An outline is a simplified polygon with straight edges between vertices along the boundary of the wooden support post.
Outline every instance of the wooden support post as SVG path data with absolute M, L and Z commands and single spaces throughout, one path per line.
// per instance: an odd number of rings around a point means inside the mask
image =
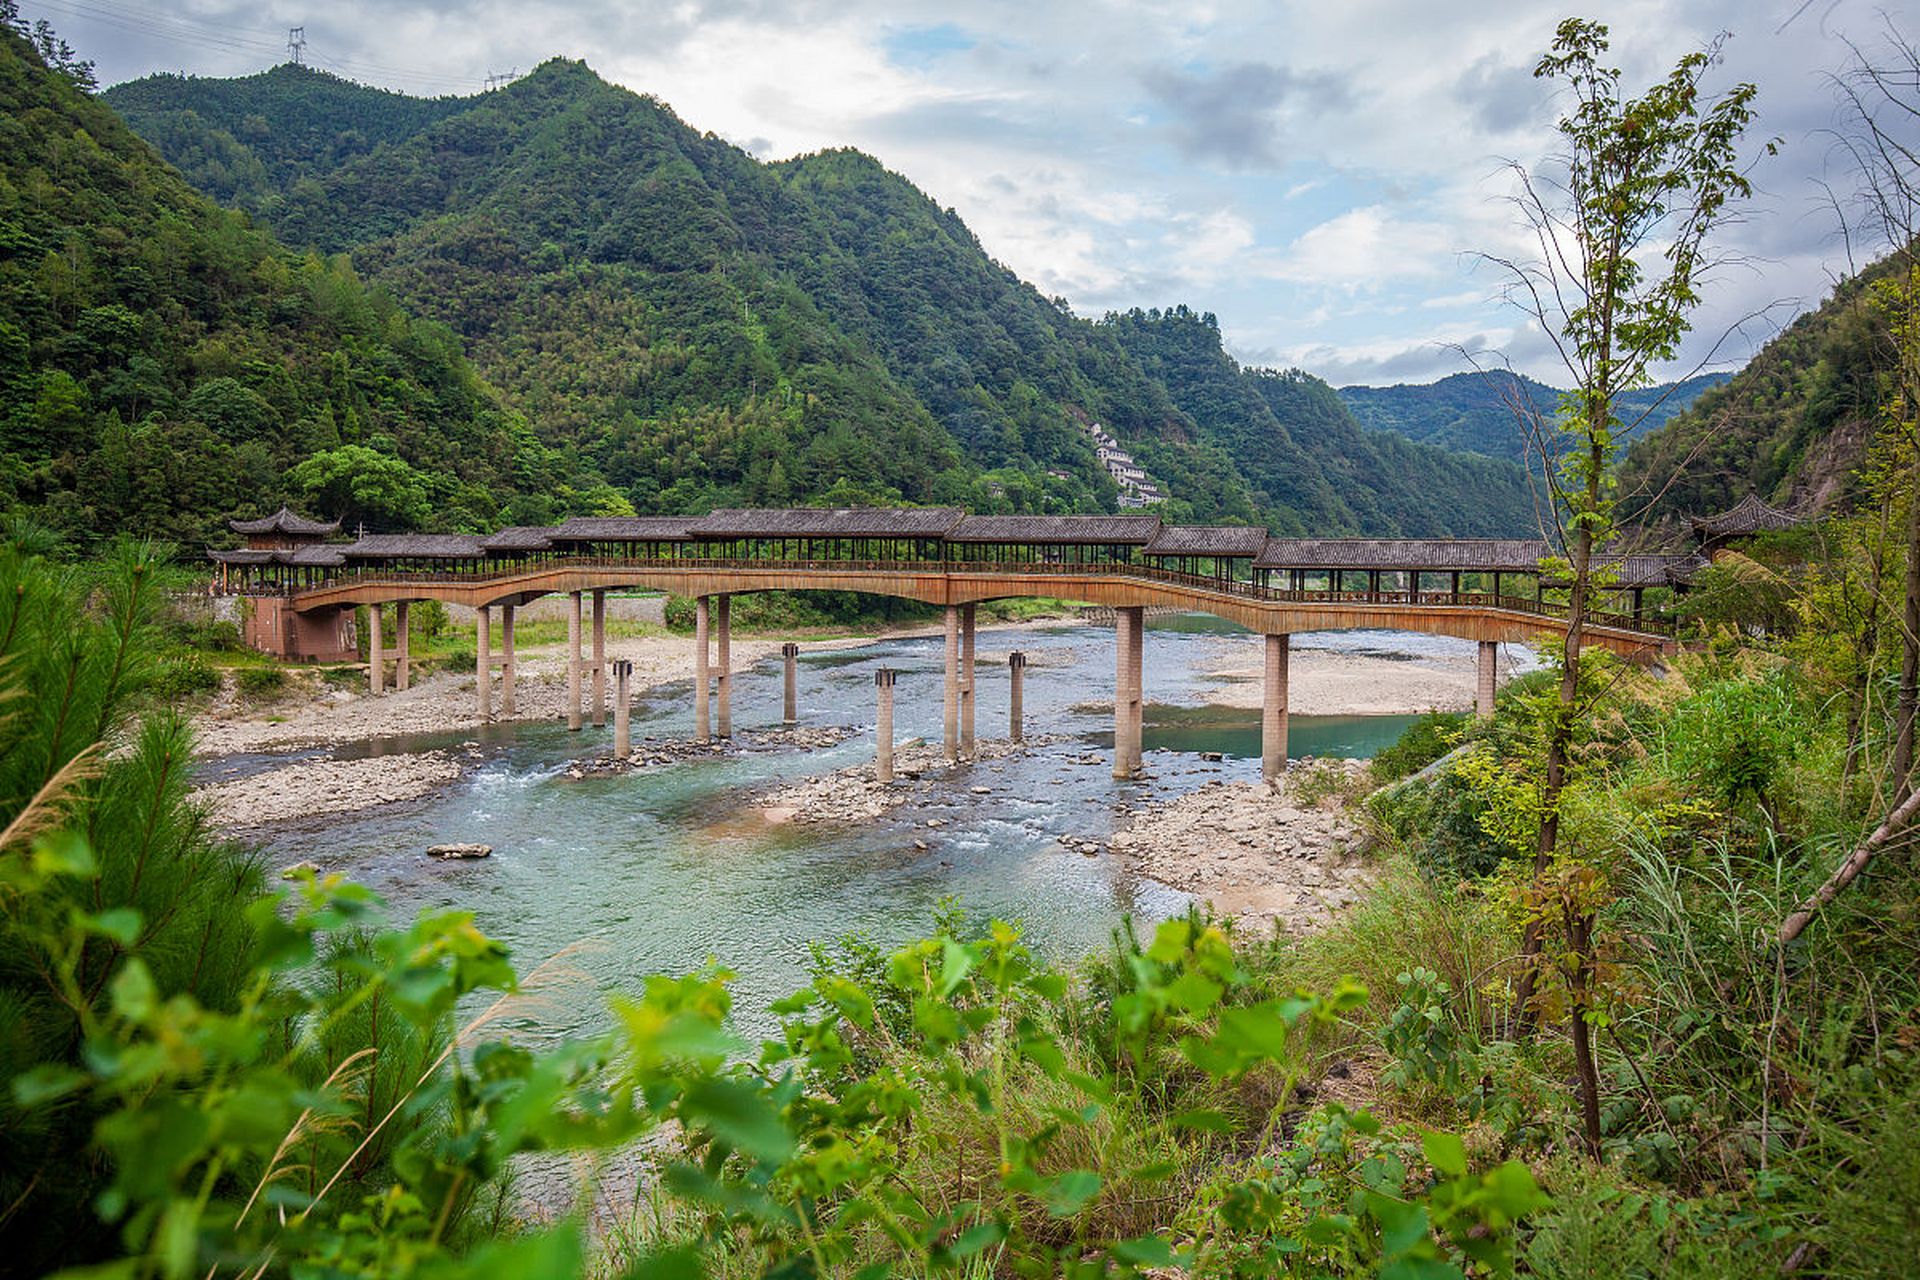
M 1478 645 L 1478 658 L 1476 704 L 1476 715 L 1484 720 L 1494 715 L 1497 673 L 1498 642 L 1482 640 Z
M 897 672 L 889 668 L 881 668 L 875 672 L 877 703 L 876 736 L 876 780 L 884 784 L 893 781 L 894 761 L 894 689 Z
M 602 589 L 592 591 L 592 624 L 591 643 L 592 665 L 591 694 L 591 723 L 596 729 L 605 725 L 606 682 L 606 647 L 605 642 L 606 592 Z
M 784 666 L 784 699 L 783 722 L 790 725 L 798 723 L 797 708 L 797 657 L 800 649 L 797 644 L 790 642 L 781 646 Z
M 383 606 L 376 603 L 368 606 L 369 620 L 369 687 L 371 696 L 380 696 L 384 691 Z
M 491 608 L 483 605 L 476 610 L 476 687 L 478 716 L 483 723 L 491 718 Z
M 568 631 L 567 723 L 569 731 L 578 731 L 582 726 L 581 703 L 582 651 L 582 594 L 577 591 L 569 594 Z
M 946 761 L 950 764 L 957 762 L 959 755 L 958 722 L 959 675 L 959 609 L 949 604 L 944 611 L 943 744 Z
M 1142 768 L 1143 687 L 1142 665 L 1144 642 L 1144 609 L 1136 606 L 1116 609 L 1115 747 L 1113 773 L 1116 779 L 1130 779 Z
M 409 601 L 402 600 L 396 603 L 395 609 L 396 623 L 396 655 L 395 688 L 397 692 L 406 692 L 410 686 L 410 670 Z
M 501 712 L 503 717 L 511 718 L 517 714 L 516 689 L 517 662 L 515 638 L 516 605 L 510 603 L 502 605 L 502 669 Z
M 730 615 L 730 595 L 718 596 L 716 622 L 716 667 L 718 736 L 729 740 L 732 736 L 731 713 Z
M 961 757 L 971 760 L 975 755 L 976 732 L 975 709 L 975 625 L 976 605 L 969 603 L 961 607 L 960 736 Z
M 709 600 L 704 596 L 696 599 L 695 641 L 695 740 L 704 743 L 711 740 L 709 658 L 709 635 L 710 619 Z
M 614 682 L 614 755 L 616 759 L 626 760 L 631 754 L 630 725 L 630 679 L 633 665 L 630 659 L 618 659 L 613 662 Z
M 1024 741 L 1023 692 L 1024 673 L 1027 663 L 1025 652 L 1016 651 L 1009 654 L 1010 689 L 1009 702 L 1009 740 L 1018 743 Z
M 1290 634 L 1276 633 L 1264 636 L 1264 685 L 1262 731 L 1262 778 L 1271 783 L 1282 777 L 1287 766 L 1289 717 L 1288 694 Z

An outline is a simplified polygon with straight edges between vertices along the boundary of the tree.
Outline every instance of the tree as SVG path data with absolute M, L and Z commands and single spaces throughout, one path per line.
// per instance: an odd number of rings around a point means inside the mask
M 289 483 L 299 491 L 311 509 L 331 513 L 350 525 L 365 521 L 378 525 L 416 527 L 426 522 L 432 511 L 425 476 L 403 460 L 362 445 L 347 445 L 315 454 L 286 473 Z
M 1702 88 L 1708 71 L 1720 61 L 1720 41 L 1682 57 L 1668 76 L 1638 97 L 1627 96 L 1620 71 L 1602 63 L 1609 46 L 1607 26 L 1578 18 L 1564 20 L 1533 74 L 1563 84 L 1572 102 L 1557 124 L 1563 150 L 1541 174 L 1515 163 L 1516 207 L 1538 250 L 1532 260 L 1488 256 L 1508 277 L 1508 297 L 1551 339 L 1572 386 L 1550 425 L 1532 411 L 1522 419 L 1543 446 L 1540 451 L 1570 589 L 1559 693 L 1546 734 L 1540 821 L 1534 848 L 1534 878 L 1544 880 L 1559 850 L 1559 808 L 1576 722 L 1587 713 L 1580 676 L 1586 626 L 1598 574 L 1595 557 L 1618 533 L 1611 474 L 1620 431 L 1619 396 L 1651 382 L 1654 365 L 1672 359 L 1690 326 L 1701 278 L 1713 264 L 1709 240 L 1751 188 L 1738 154 L 1740 139 L 1753 115 L 1754 85 L 1742 83 L 1714 97 Z M 1528 1028 L 1546 919 L 1536 917 L 1524 927 L 1524 966 L 1516 995 L 1516 1026 Z M 1586 1104 L 1589 1146 L 1598 1149 L 1597 1109 Z M 1595 1088 L 1589 1060 L 1580 1070 L 1583 1092 Z M 1590 919 L 1572 931 L 1590 938 Z

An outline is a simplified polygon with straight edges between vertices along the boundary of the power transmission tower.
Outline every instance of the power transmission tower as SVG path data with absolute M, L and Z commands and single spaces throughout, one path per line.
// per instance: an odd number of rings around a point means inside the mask
M 304 66 L 304 50 L 307 44 L 304 34 L 304 26 L 290 27 L 287 46 L 290 60 L 295 66 Z
M 502 87 L 513 82 L 518 76 L 517 67 L 504 74 L 489 74 L 485 81 L 486 91 L 490 92 L 497 88 Z

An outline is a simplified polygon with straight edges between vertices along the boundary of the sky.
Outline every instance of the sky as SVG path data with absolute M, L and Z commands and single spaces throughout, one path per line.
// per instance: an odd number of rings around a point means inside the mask
M 688 122 L 770 160 L 841 145 L 865 150 L 961 215 L 994 258 L 1082 315 L 1182 303 L 1217 315 L 1230 350 L 1246 364 L 1303 368 L 1336 384 L 1426 382 L 1477 363 L 1506 364 L 1557 386 L 1569 382 L 1543 335 L 1502 298 L 1501 275 L 1480 256 L 1525 254 L 1528 242 L 1514 219 L 1512 162 L 1535 167 L 1552 153 L 1559 102 L 1530 72 L 1566 10 L 1525 0 L 1345 0 L 1335 3 L 946 0 L 159 0 L 21 0 L 24 16 L 48 18 L 109 84 L 156 71 L 238 76 L 287 60 L 288 28 L 304 27 L 304 60 L 362 82 L 426 95 L 471 93 L 554 55 L 583 59 L 606 79 L 663 100 Z M 1832 131 L 1840 123 L 1831 79 L 1855 44 L 1873 49 L 1889 23 L 1920 36 L 1920 15 L 1881 0 L 1624 0 L 1585 8 L 1612 28 L 1614 59 L 1636 90 L 1660 78 L 1680 56 L 1726 34 L 1716 86 L 1751 80 L 1760 90 L 1749 152 L 1777 136 L 1779 153 L 1755 161 L 1756 196 L 1719 239 L 1730 260 L 1708 279 L 1691 338 L 1663 375 L 1733 367 L 1856 266 L 1828 192 L 1849 187 Z

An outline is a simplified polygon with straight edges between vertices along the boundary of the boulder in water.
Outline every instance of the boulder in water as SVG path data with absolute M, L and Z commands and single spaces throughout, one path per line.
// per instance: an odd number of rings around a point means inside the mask
M 492 854 L 492 846 L 482 843 L 448 843 L 429 847 L 426 852 L 429 857 L 446 860 L 462 860 L 486 858 Z

